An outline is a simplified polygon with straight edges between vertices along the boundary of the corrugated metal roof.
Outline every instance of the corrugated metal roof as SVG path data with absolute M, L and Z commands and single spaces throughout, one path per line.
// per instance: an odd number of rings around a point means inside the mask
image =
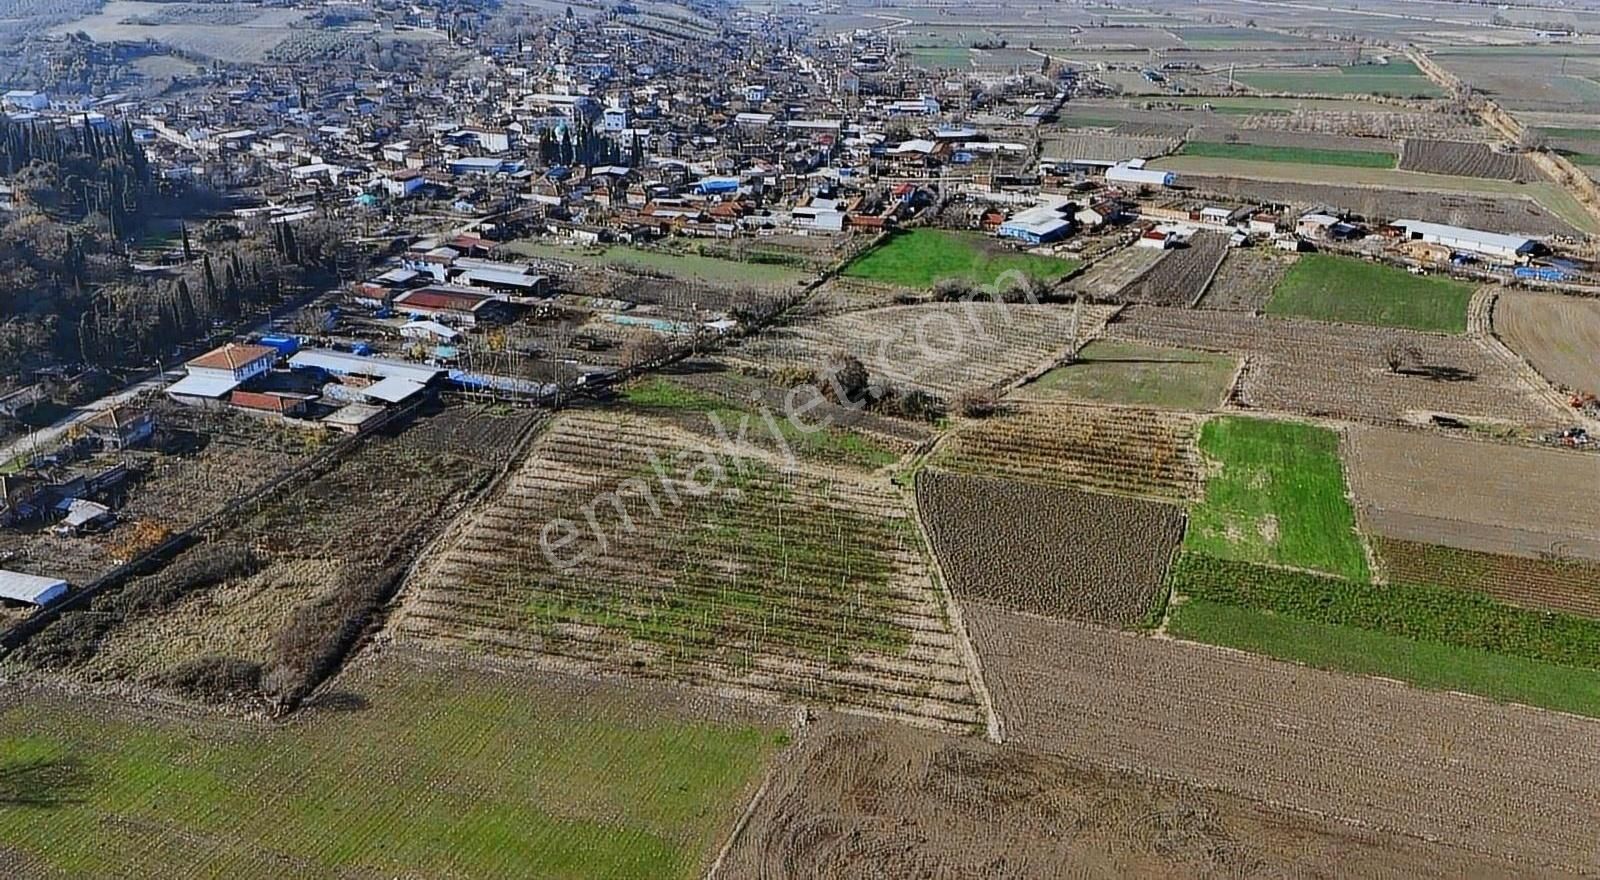
M 65 595 L 68 589 L 67 582 L 58 578 L 39 576 L 10 571 L 0 570 L 0 599 L 22 602 L 38 605 L 47 604 Z
M 241 384 L 230 376 L 198 374 L 188 376 L 167 388 L 166 392 L 170 395 L 212 398 L 220 398 L 227 395 Z
M 430 382 L 445 372 L 441 369 L 380 358 L 363 357 L 352 354 L 322 349 L 306 349 L 290 358 L 290 366 L 298 368 L 318 368 L 337 375 L 359 375 L 383 378 L 402 378 L 423 384 Z
M 368 398 L 390 403 L 399 403 L 417 394 L 425 388 L 423 384 L 405 378 L 391 377 L 382 380 L 372 385 L 360 390 L 360 394 Z
M 1491 232 L 1463 227 L 1408 219 L 1395 220 L 1393 226 L 1405 229 L 1411 234 L 1431 235 L 1437 237 L 1472 243 L 1503 250 L 1515 252 L 1533 243 L 1533 239 L 1525 237 Z

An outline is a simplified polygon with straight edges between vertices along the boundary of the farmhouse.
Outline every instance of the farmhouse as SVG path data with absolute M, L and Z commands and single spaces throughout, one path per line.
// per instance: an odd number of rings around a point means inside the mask
M 1392 226 L 1402 231 L 1408 240 L 1442 245 L 1456 251 L 1466 252 L 1505 262 L 1515 262 L 1538 253 L 1542 246 L 1534 239 L 1424 221 L 1403 219 L 1394 221 Z
M 39 606 L 49 605 L 65 597 L 69 589 L 66 581 L 57 578 L 37 576 L 11 571 L 0 571 L 0 600 L 9 603 L 18 603 Z
M 185 367 L 187 376 L 165 390 L 176 401 L 190 405 L 219 405 L 232 391 L 250 380 L 269 372 L 279 355 L 278 349 L 263 345 L 228 343 L 187 363 Z

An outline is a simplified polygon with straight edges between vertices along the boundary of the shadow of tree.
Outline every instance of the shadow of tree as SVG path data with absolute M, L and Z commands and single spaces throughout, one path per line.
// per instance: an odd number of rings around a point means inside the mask
M 318 695 L 306 703 L 306 708 L 337 712 L 357 712 L 366 710 L 370 705 L 368 699 L 361 694 L 349 691 L 330 691 Z
M 0 761 L 0 806 L 55 807 L 83 801 L 83 793 L 92 780 L 77 759 L 30 758 Z

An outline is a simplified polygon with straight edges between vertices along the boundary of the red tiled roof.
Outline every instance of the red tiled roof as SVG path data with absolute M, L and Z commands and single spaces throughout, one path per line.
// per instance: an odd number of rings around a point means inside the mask
M 187 366 L 221 370 L 237 370 L 265 358 L 277 359 L 277 350 L 266 346 L 250 344 L 228 343 L 188 362 Z
M 491 300 L 490 296 L 461 291 L 451 291 L 434 288 L 424 288 L 403 293 L 395 298 L 396 307 L 473 312 Z

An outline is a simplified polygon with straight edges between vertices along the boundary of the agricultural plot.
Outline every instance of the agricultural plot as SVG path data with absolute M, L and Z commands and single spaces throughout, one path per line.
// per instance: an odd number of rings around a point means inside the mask
M 1248 71 L 1237 74 L 1238 81 L 1262 92 L 1338 96 L 1364 94 L 1404 98 L 1415 97 L 1443 97 L 1443 92 L 1409 62 L 1392 61 L 1387 64 L 1293 70 L 1279 70 L 1258 72 Z
M 1594 723 L 1564 715 L 1419 690 L 1393 682 L 1357 678 L 1173 640 L 1159 640 L 973 605 L 963 612 L 1010 745 L 1107 765 L 1131 768 L 1288 807 L 1512 859 L 1525 872 L 1587 871 L 1600 854 L 1587 822 L 1600 791 L 1600 754 L 1571 746 L 1593 736 Z
M 1096 261 L 1080 275 L 1070 280 L 1067 285 L 1070 290 L 1094 301 L 1117 302 L 1123 288 L 1158 264 L 1166 254 L 1166 250 L 1127 245 Z
M 1352 185 L 1301 182 L 1284 179 L 1250 179 L 1237 169 L 1215 168 L 1183 174 L 1183 183 L 1198 190 L 1245 200 L 1257 200 L 1291 205 L 1297 210 L 1310 210 L 1320 206 L 1331 206 L 1374 222 L 1410 218 L 1527 236 L 1578 235 L 1577 223 L 1587 230 L 1592 223 L 1565 205 L 1568 200 L 1561 200 L 1559 213 L 1531 196 L 1545 191 L 1536 184 L 1524 184 L 1515 192 L 1492 194 L 1429 191 L 1414 176 L 1410 182 L 1390 178 L 1375 186 L 1353 180 Z M 1428 177 L 1427 181 L 1465 179 Z M 1329 175 L 1319 174 L 1317 180 L 1330 180 Z
M 1551 384 L 1576 392 L 1600 393 L 1600 301 L 1590 299 L 1507 290 L 1498 293 L 1491 320 L 1495 334 Z
M 1218 232 L 1202 231 L 1196 233 L 1185 247 L 1168 250 L 1158 262 L 1120 290 L 1117 295 L 1121 301 L 1170 306 L 1190 306 L 1197 301 L 1228 251 L 1228 236 Z
M 1238 365 L 1234 358 L 1214 353 L 1097 339 L 1089 343 L 1070 364 L 1056 368 L 1013 394 L 1019 399 L 1043 403 L 1067 400 L 1208 412 L 1219 407 Z
M 1467 328 L 1467 308 L 1475 289 L 1469 284 L 1451 279 L 1412 275 L 1399 268 L 1337 256 L 1314 254 L 1302 256 L 1278 283 L 1266 308 L 1266 314 L 1445 333 L 1463 333 Z
M 1075 268 L 1074 261 L 1021 253 L 977 234 L 931 229 L 918 229 L 893 235 L 887 241 L 859 257 L 845 268 L 844 276 L 889 283 L 911 288 L 927 288 L 943 279 L 960 279 L 979 285 L 993 284 L 1010 272 L 1046 281 L 1062 278 Z
M 1392 538 L 1496 554 L 1600 560 L 1600 495 L 1593 491 L 1600 461 L 1592 454 L 1436 437 L 1425 433 L 1362 427 L 1348 433 L 1348 459 L 1352 488 L 1367 531 Z
M 814 370 L 822 368 L 831 356 L 841 352 L 861 359 L 874 379 L 902 389 L 919 389 L 949 398 L 974 388 L 1002 388 L 1064 356 L 1074 345 L 1074 310 L 1072 306 L 970 302 L 900 306 L 832 315 L 774 330 L 730 353 L 730 360 L 759 367 L 791 367 Z M 1084 307 L 1076 339 L 1093 338 L 1110 318 L 1114 308 Z
M 1407 584 L 1432 584 L 1486 595 L 1502 602 L 1530 609 L 1552 611 L 1600 619 L 1600 565 L 1578 561 L 1494 554 L 1377 536 L 1371 542 L 1389 581 Z
M 310 711 L 296 724 L 245 723 L 197 712 L 173 713 L 10 682 L 0 698 L 0 767 L 17 797 L 0 800 L 0 829 L 13 877 L 344 876 L 689 878 L 701 875 L 777 747 L 778 721 L 750 707 L 640 688 L 557 677 L 492 674 L 384 653 L 382 665 L 366 662 L 341 678 L 335 707 Z
M 713 443 L 640 416 L 594 413 L 565 416 L 544 435 L 501 495 L 466 519 L 407 587 L 393 629 L 402 639 L 473 655 L 499 656 L 591 671 L 672 679 L 768 701 L 817 703 L 894 716 L 922 724 L 965 729 L 977 719 L 974 697 L 908 511 L 893 485 L 850 470 L 788 470 L 753 448 Z
M 1525 157 L 1517 154 L 1499 152 L 1483 143 L 1418 139 L 1412 138 L 1404 142 L 1399 166 L 1401 170 L 1444 175 L 1489 178 L 1508 180 L 1538 180 L 1540 175 L 1536 167 Z
M 1193 442 L 1199 419 L 1185 414 L 1063 403 L 1012 409 L 991 418 L 962 425 L 939 445 L 929 463 L 954 472 L 1127 495 L 1178 499 L 1198 496 L 1204 467 Z
M 163 688 L 199 669 L 228 667 L 241 675 L 239 693 L 251 691 L 274 666 L 287 665 L 282 635 L 302 616 L 346 590 L 383 582 L 384 572 L 406 558 L 486 480 L 493 466 L 503 461 L 532 418 L 525 410 L 504 416 L 458 406 L 396 435 L 372 437 L 333 466 L 315 471 L 284 492 L 228 518 L 206 542 L 184 552 L 162 570 L 95 597 L 90 607 L 72 610 L 28 641 L 17 657 L 25 664 L 64 670 L 90 680 L 135 682 Z
M 917 504 L 939 564 L 957 600 L 985 602 L 1013 610 L 1125 627 L 1148 620 L 1164 579 L 1169 558 L 1183 532 L 1182 512 L 1174 505 L 1087 492 L 925 470 L 916 475 Z
M 1283 162 L 1308 165 L 1343 166 L 1367 168 L 1395 168 L 1396 156 L 1389 152 L 1345 150 L 1296 146 L 1278 146 L 1250 143 L 1211 142 L 1192 140 L 1184 144 L 1178 155 L 1253 161 Z
M 1226 352 L 1247 357 L 1234 402 L 1241 407 L 1374 422 L 1415 422 L 1440 413 L 1483 424 L 1546 428 L 1564 423 L 1569 414 L 1527 383 L 1521 372 L 1471 338 L 1277 318 L 1261 318 L 1235 312 L 1182 310 L 1135 306 L 1126 309 L 1106 329 L 1106 336 L 1120 340 Z M 1391 368 L 1391 360 L 1397 353 L 1403 357 L 1397 367 Z
M 760 877 L 775 880 L 844 876 L 907 877 L 983 877 L 998 880 L 1106 876 L 1165 878 L 1251 875 L 1280 876 L 1510 877 L 1506 863 L 1452 847 L 1363 829 L 1334 820 L 1270 808 L 1233 795 L 1150 779 L 1137 773 L 1101 769 L 1073 760 L 857 718 L 826 715 L 809 725 L 797 745 L 785 753 L 768 789 L 713 880 Z
M 1178 148 L 1178 140 L 1165 137 L 1143 137 L 1115 134 L 1064 132 L 1047 134 L 1042 141 L 1041 148 L 1043 157 L 1067 161 L 1077 160 L 1090 161 L 1122 161 L 1132 159 L 1149 159 L 1172 152 Z
M 1339 456 L 1339 437 L 1331 430 L 1295 423 L 1230 417 L 1209 420 L 1202 428 L 1198 446 L 1209 462 L 1203 502 L 1192 508 L 1184 549 L 1216 557 L 1322 571 L 1359 580 L 1368 579 L 1368 568 L 1350 504 Z
M 97 42 L 154 40 L 180 50 L 211 58 L 243 63 L 260 63 L 278 43 L 294 35 L 306 16 L 305 12 L 291 8 L 271 8 L 241 5 L 224 10 L 203 7 L 198 15 L 185 16 L 180 20 L 172 20 L 166 3 L 138 0 L 110 0 L 95 14 L 55 29 L 54 33 L 86 33 Z
M 1172 581 L 1175 597 L 1167 631 L 1182 638 L 1241 649 L 1324 668 L 1402 680 L 1425 688 L 1474 693 L 1496 699 L 1600 717 L 1600 621 L 1504 604 L 1482 594 L 1425 583 L 1378 585 L 1185 554 L 1174 563 Z
M 1196 308 L 1252 312 L 1263 312 L 1279 282 L 1295 263 L 1298 257 L 1257 249 L 1232 249 L 1226 252 L 1216 273 L 1196 304 Z
M 793 285 L 806 279 L 806 273 L 787 265 L 769 262 L 742 262 L 701 255 L 621 246 L 613 246 L 597 250 L 574 248 L 534 240 L 512 242 L 504 246 L 506 252 L 521 257 L 556 260 L 586 267 L 608 268 L 705 283 L 780 287 Z

